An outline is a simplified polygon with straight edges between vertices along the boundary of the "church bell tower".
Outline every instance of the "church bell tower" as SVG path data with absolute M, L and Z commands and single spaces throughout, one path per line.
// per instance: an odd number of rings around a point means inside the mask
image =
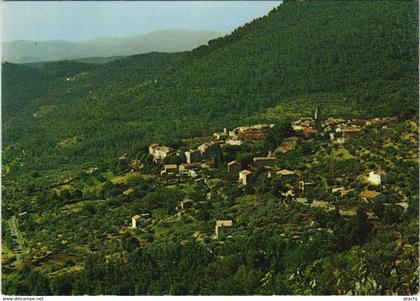
M 319 104 L 317 104 L 315 109 L 314 118 L 316 131 L 317 129 L 320 134 L 322 130 L 322 124 L 321 120 Z

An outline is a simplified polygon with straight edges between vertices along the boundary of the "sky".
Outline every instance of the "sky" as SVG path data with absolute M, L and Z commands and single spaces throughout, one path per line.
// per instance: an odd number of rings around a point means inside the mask
M 279 5 L 281 1 L 132 1 L 128 2 L 120 1 L 87 1 L 83 2 L 77 1 L 73 2 L 67 1 L 48 2 L 38 1 L 6 2 L 2 1 L 2 41 L 23 40 L 63 40 L 74 41 L 90 39 L 101 37 L 122 37 L 142 34 L 165 29 L 204 30 L 217 31 L 227 33 L 239 26 L 256 18 L 265 15 L 273 8 Z

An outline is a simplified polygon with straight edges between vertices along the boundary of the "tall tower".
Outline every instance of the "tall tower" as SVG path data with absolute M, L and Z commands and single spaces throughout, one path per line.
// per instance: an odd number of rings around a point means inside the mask
M 314 116 L 315 126 L 315 127 L 318 131 L 320 134 L 322 130 L 322 126 L 320 112 L 319 104 L 316 105 Z

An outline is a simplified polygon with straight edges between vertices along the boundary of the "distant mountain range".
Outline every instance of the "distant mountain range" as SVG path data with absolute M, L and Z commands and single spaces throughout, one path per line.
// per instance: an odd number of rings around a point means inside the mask
M 224 33 L 209 31 L 164 30 L 136 36 L 120 38 L 100 38 L 77 42 L 72 42 L 59 40 L 43 41 L 34 41 L 22 40 L 2 43 L 2 62 L 25 63 L 51 61 L 97 57 L 125 56 L 150 52 L 176 52 L 189 50 L 206 43 L 210 40 L 219 37 Z

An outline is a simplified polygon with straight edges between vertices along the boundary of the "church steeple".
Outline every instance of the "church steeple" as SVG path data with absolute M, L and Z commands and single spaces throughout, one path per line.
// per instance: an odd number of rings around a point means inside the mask
M 318 120 L 319 116 L 319 105 L 317 104 L 315 109 L 314 118 L 315 121 Z
M 316 105 L 314 116 L 315 126 L 315 127 L 318 131 L 319 132 L 323 131 L 322 130 L 322 126 L 320 112 L 319 104 Z

